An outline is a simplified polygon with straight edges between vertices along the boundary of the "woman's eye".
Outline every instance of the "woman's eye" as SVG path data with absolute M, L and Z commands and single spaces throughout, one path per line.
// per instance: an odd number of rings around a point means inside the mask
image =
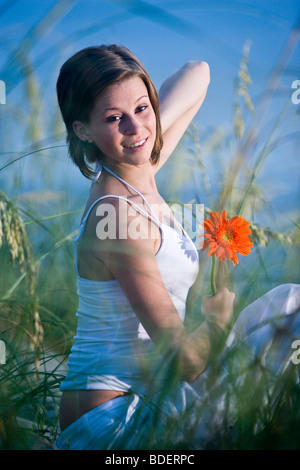
M 137 112 L 141 112 L 145 110 L 148 106 L 146 105 L 142 105 L 144 106 L 140 106 L 137 108 Z
M 120 120 L 121 118 L 121 116 L 110 116 L 105 120 L 108 122 L 116 122 Z

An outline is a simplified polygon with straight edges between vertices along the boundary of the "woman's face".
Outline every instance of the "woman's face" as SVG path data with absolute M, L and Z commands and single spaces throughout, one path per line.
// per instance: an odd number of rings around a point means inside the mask
M 86 131 L 89 142 L 94 142 L 101 151 L 108 157 L 118 163 L 122 162 L 130 164 L 138 165 L 149 161 L 155 141 L 156 135 L 156 117 L 149 98 L 147 89 L 143 81 L 138 77 L 133 77 L 110 86 L 97 98 L 91 114 L 89 123 L 86 127 Z

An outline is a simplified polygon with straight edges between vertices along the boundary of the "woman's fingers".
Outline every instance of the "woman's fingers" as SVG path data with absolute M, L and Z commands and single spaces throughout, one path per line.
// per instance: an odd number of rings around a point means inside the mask
M 226 287 L 222 287 L 217 291 L 216 295 L 212 296 L 204 296 L 202 300 L 202 304 L 201 309 L 203 315 L 209 317 L 215 321 L 221 325 L 219 326 L 225 326 L 231 319 L 233 311 L 233 303 L 235 298 L 235 294 L 229 291 Z

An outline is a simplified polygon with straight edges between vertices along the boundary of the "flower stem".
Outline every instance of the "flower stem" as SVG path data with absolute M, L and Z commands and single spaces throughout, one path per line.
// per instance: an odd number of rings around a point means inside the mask
M 215 274 L 216 260 L 216 256 L 214 255 L 212 255 L 211 276 L 211 286 L 213 294 L 214 295 L 216 294 L 217 290 L 215 280 Z

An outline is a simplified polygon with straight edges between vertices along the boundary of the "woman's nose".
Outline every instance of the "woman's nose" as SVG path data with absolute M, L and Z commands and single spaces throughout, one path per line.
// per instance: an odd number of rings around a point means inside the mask
M 126 118 L 127 119 L 123 120 L 123 132 L 128 135 L 132 134 L 136 134 L 139 128 L 140 128 L 140 124 L 139 120 L 137 116 L 126 116 Z

